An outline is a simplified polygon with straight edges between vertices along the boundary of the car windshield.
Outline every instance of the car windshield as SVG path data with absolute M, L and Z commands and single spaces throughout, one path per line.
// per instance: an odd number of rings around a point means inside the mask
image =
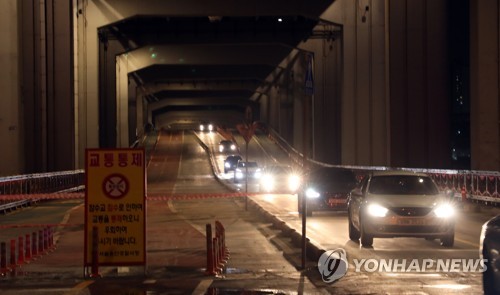
M 375 176 L 370 180 L 369 189 L 369 193 L 374 194 L 401 195 L 434 195 L 439 193 L 439 192 L 436 186 L 429 177 L 406 175 L 391 175 L 389 176 Z

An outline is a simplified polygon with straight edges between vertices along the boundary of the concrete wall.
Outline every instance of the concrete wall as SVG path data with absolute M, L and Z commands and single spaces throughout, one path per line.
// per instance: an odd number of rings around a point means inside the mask
M 342 46 L 335 43 L 332 51 L 325 51 L 324 43 L 313 40 L 301 45 L 302 50 L 314 52 L 316 92 L 314 99 L 314 156 L 319 160 L 336 164 L 408 166 L 447 168 L 449 156 L 448 95 L 446 76 L 446 0 L 408 0 L 404 1 L 374 0 L 337 0 L 322 15 L 323 19 L 340 24 L 343 28 Z M 192 5 L 197 1 L 154 1 L 149 6 L 134 0 L 117 0 L 29 1 L 3 0 L 0 4 L 0 35 L 5 41 L 0 49 L 0 61 L 5 69 L 0 84 L 4 93 L 0 113 L 0 136 L 10 144 L 0 146 L 0 175 L 24 173 L 36 170 L 60 170 L 83 167 L 84 149 L 98 147 L 98 27 L 138 14 L 157 14 L 161 10 L 177 15 L 225 14 L 246 15 L 263 13 L 276 14 L 286 7 L 285 14 L 308 8 L 307 1 L 278 2 L 270 7 L 268 1 L 256 1 L 235 7 L 233 1 L 219 1 L 220 5 L 200 6 Z M 499 0 L 472 0 L 471 5 L 471 125 L 472 169 L 500 170 L 499 50 Z M 277 80 L 280 87 L 270 88 L 260 101 L 263 117 L 289 141 L 300 147 L 302 143 L 302 95 L 304 64 L 290 56 L 283 63 L 286 73 Z M 56 4 L 46 17 L 52 17 L 41 32 L 40 27 L 40 3 Z M 75 15 L 75 29 L 72 36 L 70 15 Z M 120 130 L 124 137 L 130 136 L 130 130 Z M 338 135 L 330 136 L 330 130 L 338 130 Z M 54 67 L 41 70 L 45 63 Z M 43 53 L 40 48 L 50 48 L 49 52 Z M 22 15 L 36 15 L 31 20 Z M 74 69 L 69 65 L 74 56 Z M 66 11 L 73 3 L 74 11 Z M 311 16 L 315 11 L 305 11 Z
M 409 1 L 359 0 L 338 0 L 321 17 L 342 24 L 344 33 L 342 98 L 341 105 L 341 164 L 442 168 L 449 167 L 449 112 L 447 107 L 449 99 L 447 78 L 446 33 L 446 0 Z
M 500 171 L 500 165 L 500 51 L 500 0 L 471 0 L 470 5 L 470 29 L 471 49 L 470 53 L 471 75 L 471 169 Z
M 13 175 L 21 173 L 24 165 L 22 156 L 23 144 L 22 140 L 23 134 L 23 124 L 21 111 L 22 105 L 22 100 L 20 95 L 19 50 L 19 43 L 20 29 L 18 21 L 19 9 L 17 0 L 5 0 L 0 2 L 0 38 L 2 41 L 2 46 L 0 46 L 0 62 L 3 74 L 0 80 L 0 89 L 2 89 L 0 113 L 0 137 L 2 140 L 0 147 L 0 176 Z
M 335 164 L 362 165 L 389 165 L 390 161 L 388 122 L 388 103 L 389 95 L 387 89 L 386 64 L 386 42 L 387 38 L 385 29 L 386 19 L 386 6 L 384 0 L 358 0 L 354 1 L 342 0 L 336 2 L 323 14 L 322 18 L 343 25 L 343 47 L 335 60 L 335 63 L 343 62 L 342 73 L 335 76 L 338 81 L 336 85 L 341 89 L 341 100 L 334 106 L 330 106 L 326 109 L 340 108 L 340 118 L 332 123 L 340 124 L 340 143 L 338 143 L 340 151 L 340 162 Z M 334 90 L 326 88 L 325 91 L 329 91 L 326 97 L 331 97 Z M 327 137 L 329 128 L 325 128 L 325 133 L 316 137 Z

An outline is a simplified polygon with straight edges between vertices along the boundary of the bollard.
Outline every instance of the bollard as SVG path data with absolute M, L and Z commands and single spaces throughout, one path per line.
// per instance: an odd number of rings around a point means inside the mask
M 0 245 L 0 275 L 4 276 L 7 272 L 7 268 L 6 257 L 7 256 L 6 251 L 6 244 L 5 242 L 1 242 Z
M 32 258 L 34 258 L 34 257 L 38 256 L 37 238 L 36 232 L 33 232 L 32 235 Z
M 98 251 L 98 246 L 99 242 L 98 237 L 98 228 L 99 227 L 95 226 L 92 229 L 92 259 L 91 272 L 90 277 L 93 278 L 97 278 L 101 277 L 98 270 L 99 265 L 98 256 L 99 252 Z
M 13 269 L 16 267 L 16 241 L 15 239 L 11 239 L 10 244 L 10 268 Z
M 207 275 L 214 275 L 216 274 L 214 266 L 214 255 L 212 240 L 212 231 L 211 224 L 206 224 L 206 232 L 207 252 L 207 265 L 205 273 Z
M 45 252 L 49 250 L 49 245 L 48 241 L 49 237 L 49 229 L 48 227 L 43 229 L 43 236 L 44 250 Z
M 39 255 L 43 255 L 45 250 L 43 246 L 44 246 L 43 237 L 43 230 L 39 230 L 38 233 L 38 253 Z
M 26 234 L 25 237 L 25 262 L 29 262 L 31 259 L 31 247 L 30 234 Z
M 226 246 L 225 237 L 225 230 L 222 224 L 218 221 L 216 221 L 216 235 L 220 241 L 220 257 L 224 264 L 228 262 L 229 256 L 229 252 Z
M 21 235 L 18 239 L 18 257 L 17 264 L 19 265 L 24 264 L 24 239 Z
M 219 273 L 220 271 L 219 267 L 218 246 L 218 241 L 216 237 L 214 237 L 212 242 L 213 244 L 213 248 L 214 262 L 214 266 L 213 266 L 216 273 Z
M 49 249 L 54 249 L 55 245 L 54 244 L 54 229 L 53 227 L 49 227 L 49 237 L 48 239 Z

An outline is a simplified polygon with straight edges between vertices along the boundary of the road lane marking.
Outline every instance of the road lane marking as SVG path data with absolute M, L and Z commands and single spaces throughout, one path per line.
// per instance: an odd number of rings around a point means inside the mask
M 80 293 L 81 292 L 94 282 L 95 281 L 89 280 L 80 283 L 74 287 L 66 293 L 64 294 L 67 295 L 75 295 Z
M 207 294 L 207 291 L 211 284 L 212 284 L 213 280 L 209 279 L 205 280 L 202 280 L 195 289 L 192 293 L 192 295 L 202 295 Z

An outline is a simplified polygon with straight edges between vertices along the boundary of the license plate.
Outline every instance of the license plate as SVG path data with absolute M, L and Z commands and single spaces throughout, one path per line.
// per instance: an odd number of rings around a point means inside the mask
M 328 200 L 329 205 L 332 206 L 337 206 L 346 204 L 346 200 L 345 199 L 341 199 L 331 198 Z
M 426 223 L 424 219 L 418 218 L 406 218 L 402 219 L 398 219 L 398 224 L 401 225 L 425 225 Z

